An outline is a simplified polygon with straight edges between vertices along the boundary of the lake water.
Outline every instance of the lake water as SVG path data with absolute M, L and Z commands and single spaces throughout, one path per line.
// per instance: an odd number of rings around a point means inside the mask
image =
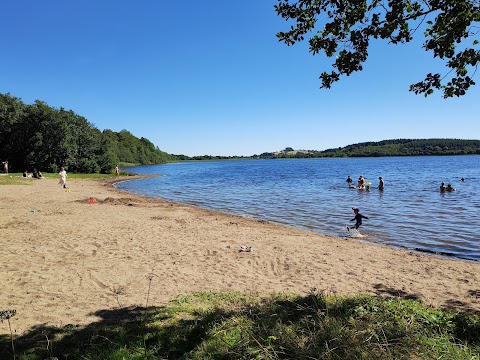
M 480 261 L 480 188 L 480 156 L 446 156 L 436 157 L 349 158 L 325 159 L 240 160 L 205 162 L 184 162 L 172 164 L 126 168 L 131 172 L 142 174 L 162 174 L 166 176 L 125 182 L 118 185 L 121 189 L 145 195 L 275 222 L 337 236 L 348 236 L 345 226 L 354 215 L 351 207 L 359 207 L 362 214 L 369 217 L 360 229 L 363 240 L 387 245 L 440 253 L 465 259 Z M 370 192 L 349 189 L 345 180 L 349 174 L 355 182 L 361 174 L 373 184 Z M 442 181 L 453 186 L 458 191 L 441 194 L 438 189 Z M 379 175 L 386 181 L 384 192 L 377 190 Z

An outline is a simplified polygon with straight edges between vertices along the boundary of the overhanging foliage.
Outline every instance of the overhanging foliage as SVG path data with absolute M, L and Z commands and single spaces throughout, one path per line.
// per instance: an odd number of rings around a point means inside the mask
M 277 14 L 286 20 L 292 20 L 296 23 L 286 32 L 279 32 L 277 36 L 280 42 L 290 45 L 303 41 L 308 34 L 309 50 L 314 55 L 322 52 L 328 57 L 335 57 L 331 72 L 326 71 L 321 74 L 322 88 L 329 88 L 344 75 L 348 76 L 356 71 L 361 71 L 368 56 L 368 50 L 371 40 L 384 39 L 393 44 L 405 43 L 411 41 L 418 31 L 424 31 L 425 41 L 423 45 L 424 49 L 432 53 L 434 57 L 444 60 L 447 69 L 446 74 L 434 73 L 427 74 L 424 80 L 410 86 L 410 91 L 427 96 L 433 93 L 434 89 L 442 90 L 444 98 L 464 95 L 471 85 L 475 85 L 474 78 L 480 59 L 480 51 L 475 49 L 479 41 L 480 4 L 478 0 L 390 0 L 386 1 L 376 0 L 306 0 L 290 1 L 279 0 L 275 7 Z

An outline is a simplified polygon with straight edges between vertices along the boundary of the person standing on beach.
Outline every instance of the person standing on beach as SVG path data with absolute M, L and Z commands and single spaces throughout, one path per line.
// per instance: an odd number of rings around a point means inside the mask
M 115 173 L 117 177 L 120 175 L 118 163 L 115 167 Z
M 3 164 L 4 172 L 7 176 L 8 174 L 8 160 L 6 160 Z
M 347 226 L 347 231 L 350 231 L 350 229 L 358 229 L 362 224 L 362 220 L 363 218 L 367 219 L 369 218 L 359 213 L 359 208 L 355 207 L 352 208 L 355 214 L 355 217 L 349 221 L 356 221 L 355 225 L 352 227 Z
M 60 168 L 59 177 L 60 175 L 59 184 L 63 186 L 63 188 L 67 188 L 67 178 L 68 176 L 63 166 Z

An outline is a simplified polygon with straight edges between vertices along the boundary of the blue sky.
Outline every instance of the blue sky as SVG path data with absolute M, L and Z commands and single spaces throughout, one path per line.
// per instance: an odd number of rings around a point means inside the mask
M 408 92 L 409 84 L 421 81 L 427 72 L 443 71 L 442 66 L 420 47 L 422 39 L 413 44 L 395 46 L 380 42 L 373 45 L 363 71 L 343 79 L 330 90 L 320 89 L 319 74 L 328 67 L 328 60 L 310 54 L 305 44 L 288 47 L 278 42 L 274 34 L 288 28 L 285 21 L 276 15 L 273 7 L 277 2 L 273 0 L 230 1 L 226 0 L 184 1 L 146 0 L 138 1 L 110 0 L 58 1 L 16 0 L 3 3 L 0 15 L 2 55 L 0 59 L 0 91 L 20 98 L 27 104 L 39 99 L 56 108 L 63 107 L 84 116 L 99 129 L 128 130 L 136 136 L 148 138 L 163 151 L 176 154 L 197 155 L 251 155 L 286 148 L 321 150 L 359 142 L 401 138 L 447 138 L 480 139 L 480 123 L 478 114 L 479 84 L 461 98 L 444 100 L 439 93 L 428 98 Z

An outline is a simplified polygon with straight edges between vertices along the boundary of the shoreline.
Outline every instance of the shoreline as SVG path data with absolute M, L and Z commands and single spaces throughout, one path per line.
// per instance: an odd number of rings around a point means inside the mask
M 216 211 L 225 214 L 239 216 L 256 221 L 265 221 L 274 225 L 282 226 L 290 228 L 308 231 L 324 236 L 331 236 L 340 240 L 344 240 L 342 237 L 331 235 L 318 231 L 314 231 L 306 227 L 297 226 L 279 221 L 272 221 L 260 219 L 246 215 L 235 214 L 220 210 L 186 203 L 178 202 L 159 197 L 156 197 L 145 195 L 131 191 L 119 189 L 116 185 L 124 182 L 159 177 L 166 176 L 162 174 L 145 174 L 141 175 L 128 175 L 134 178 L 114 181 L 110 182 L 112 186 L 119 191 L 129 194 L 133 194 L 137 196 L 164 201 L 180 205 L 190 206 L 201 209 Z M 395 245 L 378 242 L 363 240 L 360 238 L 350 237 L 349 241 L 356 241 L 377 246 L 383 246 L 389 248 L 403 250 L 410 252 L 415 252 L 432 256 L 449 259 L 466 261 L 476 263 L 480 263 L 480 260 L 477 260 L 459 256 L 445 251 L 437 251 L 424 248 Z
M 13 329 L 20 333 L 36 325 L 63 326 L 67 324 L 84 325 L 99 320 L 94 314 L 102 310 L 144 304 L 149 277 L 153 277 L 150 304 L 161 305 L 181 295 L 202 291 L 234 291 L 253 292 L 266 295 L 271 292 L 294 292 L 306 295 L 312 288 L 338 295 L 364 294 L 419 299 L 428 305 L 465 312 L 480 312 L 480 263 L 475 261 L 420 253 L 373 243 L 334 237 L 296 228 L 137 194 L 118 189 L 114 183 L 153 176 L 148 175 L 100 180 L 70 179 L 70 192 L 63 191 L 57 184 L 57 179 L 36 180 L 31 186 L 2 185 L 0 191 L 4 204 L 0 211 L 0 245 L 5 251 L 2 256 L 4 265 L 0 277 L 0 310 L 17 309 L 17 315 L 11 319 Z M 253 246 L 253 252 L 238 252 L 242 245 Z M 0 327 L 0 333 L 7 334 L 6 327 Z

